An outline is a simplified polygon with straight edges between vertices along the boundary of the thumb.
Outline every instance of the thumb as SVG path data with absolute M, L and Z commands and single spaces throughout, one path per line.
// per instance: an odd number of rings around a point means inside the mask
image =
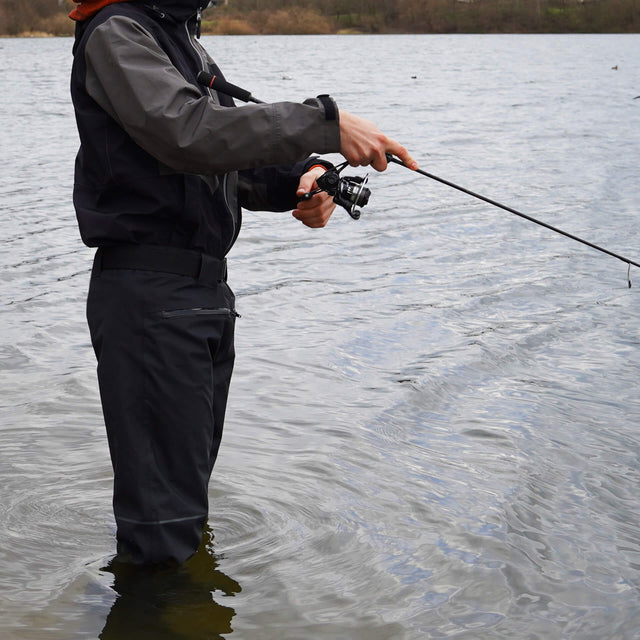
M 309 171 L 301 176 L 298 187 L 297 191 L 297 195 L 302 195 L 311 191 L 315 188 L 316 179 L 324 173 L 326 169 L 322 167 L 314 167 Z

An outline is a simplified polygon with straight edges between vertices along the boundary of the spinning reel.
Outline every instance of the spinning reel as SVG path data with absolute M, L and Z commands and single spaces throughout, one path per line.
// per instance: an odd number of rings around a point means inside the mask
M 371 192 L 366 186 L 369 177 L 349 176 L 342 177 L 338 174 L 349 164 L 345 162 L 329 170 L 315 180 L 319 188 L 303 195 L 300 200 L 307 200 L 317 193 L 324 191 L 333 197 L 333 201 L 344 208 L 354 220 L 358 220 L 362 212 L 355 207 L 363 207 L 368 203 Z

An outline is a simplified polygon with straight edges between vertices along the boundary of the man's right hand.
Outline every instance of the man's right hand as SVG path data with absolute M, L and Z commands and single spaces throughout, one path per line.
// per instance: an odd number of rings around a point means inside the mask
M 347 112 L 340 110 L 339 116 L 341 143 L 340 153 L 344 156 L 351 166 L 371 166 L 378 171 L 384 171 L 387 167 L 386 152 L 396 156 L 409 168 L 413 170 L 418 169 L 418 164 L 404 147 L 394 140 L 383 134 L 374 123 Z

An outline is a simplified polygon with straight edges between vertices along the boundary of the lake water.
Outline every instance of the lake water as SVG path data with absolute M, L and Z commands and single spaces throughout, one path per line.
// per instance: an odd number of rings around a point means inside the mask
M 210 487 L 210 544 L 179 572 L 114 576 L 106 565 L 114 552 L 110 467 L 84 310 L 92 252 L 80 243 L 70 199 L 77 137 L 68 94 L 71 39 L 0 40 L 0 295 L 0 624 L 6 640 L 48 639 L 417 640 L 428 638 L 578 640 L 640 639 L 640 270 L 630 269 L 634 287 L 627 288 L 627 265 L 398 166 L 370 175 L 371 200 L 357 223 L 340 209 L 325 230 L 308 230 L 287 214 L 248 213 L 242 235 L 230 255 L 230 283 L 238 295 L 237 360 L 223 445 Z M 201 39 L 230 79 L 264 100 L 298 99 L 329 91 L 342 108 L 366 116 L 409 147 L 422 168 L 638 261 L 640 245 L 640 36 L 636 35 L 211 37 Z

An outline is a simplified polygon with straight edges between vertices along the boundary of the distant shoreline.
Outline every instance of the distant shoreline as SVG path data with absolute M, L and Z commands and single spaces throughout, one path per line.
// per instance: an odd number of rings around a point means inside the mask
M 295 6 L 288 0 L 271 0 L 268 9 L 247 0 L 233 0 L 232 4 L 225 4 L 203 11 L 202 35 L 357 35 L 438 34 L 605 34 L 640 33 L 640 1 L 632 0 L 495 0 L 398 0 L 392 6 L 388 3 L 372 3 L 367 10 L 356 0 L 341 0 L 341 9 L 320 8 L 311 0 L 297 0 Z M 15 4 L 0 15 L 0 37 L 48 37 L 73 36 L 76 24 L 67 16 L 74 2 L 67 0 L 65 8 L 49 10 L 45 15 L 39 15 L 32 9 L 28 11 L 25 7 L 29 0 L 15 0 Z
M 63 37 L 72 37 L 72 34 L 58 34 L 43 32 L 37 31 L 39 32 L 27 32 L 16 34 L 0 34 L 0 39 L 33 38 L 40 38 Z
M 373 35 L 378 36 L 421 35 L 429 36 L 450 35 L 492 35 L 496 36 L 501 35 L 630 35 L 638 35 L 638 32 L 620 31 L 582 32 L 561 31 L 555 32 L 522 31 L 488 32 L 412 32 L 392 31 L 380 33 L 372 33 L 352 30 L 312 34 L 270 33 L 223 33 L 215 31 L 207 31 L 203 30 L 201 36 L 245 36 L 262 37 L 285 36 L 309 36 L 318 35 L 341 36 L 369 36 Z M 67 38 L 73 37 L 73 33 L 51 33 L 39 31 L 31 32 L 27 31 L 19 34 L 0 34 L 0 39 Z

